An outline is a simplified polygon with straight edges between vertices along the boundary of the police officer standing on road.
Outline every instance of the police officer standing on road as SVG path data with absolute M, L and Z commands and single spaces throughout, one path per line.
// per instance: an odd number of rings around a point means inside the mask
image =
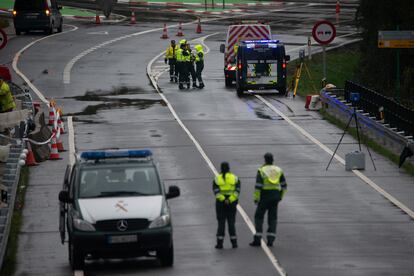
M 10 88 L 8 84 L 4 81 L 2 77 L 0 77 L 0 113 L 10 112 L 11 111 L 16 108 L 16 104 L 15 104 L 13 96 L 10 90 Z
M 183 85 L 186 84 L 188 90 L 190 87 L 190 67 L 192 62 L 191 61 L 191 51 L 188 44 L 187 43 L 184 45 L 183 52 L 183 64 L 184 64 L 182 69 L 183 77 Z
M 176 53 L 178 49 L 178 45 L 175 44 L 175 40 L 171 40 L 171 43 L 166 50 L 165 59 L 164 58 L 165 64 L 167 64 L 167 60 L 170 67 L 170 71 L 169 69 L 170 75 L 170 82 L 171 82 L 175 81 L 177 84 L 177 79 L 176 60 Z
M 221 173 L 216 176 L 213 182 L 213 191 L 215 195 L 216 199 L 216 215 L 218 223 L 217 234 L 217 243 L 215 248 L 219 249 L 223 249 L 223 244 L 225 233 L 225 224 L 227 220 L 230 239 L 232 244 L 232 248 L 237 248 L 237 239 L 235 225 L 237 206 L 238 202 L 238 198 L 240 191 L 240 182 L 237 176 L 230 172 L 230 168 L 229 163 L 225 162 L 221 162 Z
M 187 47 L 187 48 L 190 54 L 190 63 L 188 64 L 189 66 L 189 73 L 190 73 L 193 85 L 191 86 L 194 88 L 198 88 L 197 84 L 196 83 L 196 72 L 194 67 L 194 63 L 196 59 L 195 53 L 191 50 L 190 44 L 188 42 Z
M 277 215 L 279 200 L 280 202 L 287 191 L 287 184 L 282 169 L 277 166 L 273 165 L 273 155 L 269 153 L 264 154 L 265 164 L 260 167 L 257 172 L 254 196 L 254 201 L 257 205 L 255 216 L 255 225 L 256 231 L 253 242 L 250 243 L 251 246 L 260 246 L 262 237 L 264 216 L 267 211 L 268 218 L 267 245 L 272 247 L 276 237 Z
M 176 54 L 176 71 L 178 75 L 179 90 L 180 89 L 184 89 L 184 74 L 183 70 L 184 64 L 184 58 L 183 53 L 186 42 L 186 41 L 187 40 L 184 39 L 180 40 L 180 46 L 177 51 Z
M 202 73 L 204 66 L 204 53 L 202 45 L 198 44 L 195 47 L 196 53 L 195 57 L 196 69 L 196 77 L 199 83 L 197 87 L 201 89 L 205 86 L 204 85 L 202 77 Z

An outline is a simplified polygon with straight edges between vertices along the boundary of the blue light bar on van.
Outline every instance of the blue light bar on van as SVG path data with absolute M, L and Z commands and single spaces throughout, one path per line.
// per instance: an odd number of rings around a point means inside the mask
M 244 40 L 246 41 L 242 41 L 247 44 L 251 43 L 262 44 L 268 43 L 272 43 L 276 44 L 280 42 L 279 40 Z
M 152 152 L 147 149 L 143 149 L 145 150 L 110 150 L 96 151 L 82 152 L 80 156 L 82 159 L 93 160 L 103 159 L 110 158 L 144 158 L 152 156 Z

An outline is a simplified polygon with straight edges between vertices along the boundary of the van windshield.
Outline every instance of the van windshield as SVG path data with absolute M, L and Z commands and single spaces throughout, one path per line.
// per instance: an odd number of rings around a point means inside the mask
M 42 10 L 46 8 L 46 1 L 44 0 L 16 0 L 15 3 L 14 9 L 20 11 L 35 11 Z
M 81 169 L 79 187 L 79 198 L 113 197 L 118 196 L 140 196 L 159 195 L 161 194 L 161 190 L 158 178 L 155 169 L 152 167 L 126 167 L 122 166 L 110 167 L 95 166 L 93 167 L 85 168 Z

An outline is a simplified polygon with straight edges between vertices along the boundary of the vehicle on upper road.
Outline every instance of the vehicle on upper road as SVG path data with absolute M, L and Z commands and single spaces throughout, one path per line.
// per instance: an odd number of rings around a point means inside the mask
M 57 29 L 58 32 L 62 32 L 63 24 L 63 20 L 62 16 L 60 12 L 61 7 L 57 5 L 57 0 L 15 0 L 14 7 L 13 12 L 12 10 L 13 19 L 16 35 L 20 35 L 22 31 L 23 32 L 27 32 L 33 30 L 44 30 L 48 34 L 52 34 L 54 29 Z
M 240 40 L 267 40 L 271 39 L 271 30 L 269 25 L 254 23 L 256 24 L 248 23 L 250 24 L 229 25 L 227 33 L 226 43 L 220 45 L 220 50 L 224 55 L 224 67 L 225 83 L 226 87 L 231 86 L 236 79 L 236 60 L 237 46 Z
M 157 168 L 153 160 L 151 150 L 99 150 L 84 152 L 79 155 L 74 165 L 67 167 L 62 191 L 59 193 L 60 207 L 60 221 L 59 225 L 62 243 L 65 241 L 65 233 L 66 227 L 69 238 L 69 260 L 73 269 L 80 269 L 84 266 L 85 258 L 116 258 L 146 256 L 157 256 L 163 266 L 172 266 L 174 258 L 171 217 L 167 199 L 179 196 L 180 192 L 179 188 L 171 185 L 167 193 Z
M 290 56 L 286 55 L 284 45 L 277 40 L 246 40 L 244 41 L 239 41 L 236 60 L 236 83 L 237 95 L 242 96 L 245 90 L 277 90 L 279 94 L 285 94 L 287 81 L 286 78 L 286 63 L 290 60 Z

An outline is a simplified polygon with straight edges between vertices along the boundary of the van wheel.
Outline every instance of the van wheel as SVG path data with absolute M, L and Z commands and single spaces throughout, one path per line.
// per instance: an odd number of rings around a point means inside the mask
M 51 26 L 47 29 L 45 29 L 44 33 L 45 31 L 45 34 L 49 35 L 53 34 L 53 26 Z
M 75 246 L 71 240 L 70 238 L 68 247 L 69 251 L 69 261 L 71 266 L 73 270 L 81 269 L 84 267 L 85 257 L 83 253 L 78 249 Z
M 57 29 L 58 32 L 61 33 L 63 29 L 63 23 L 61 23 L 59 27 Z
M 16 36 L 17 35 L 21 35 L 21 30 L 19 29 L 15 29 Z
M 225 86 L 227 87 L 231 87 L 232 83 L 232 79 L 228 78 L 225 78 Z
M 170 246 L 170 247 L 157 251 L 157 257 L 159 258 L 161 265 L 165 267 L 169 267 L 173 266 L 174 258 L 174 254 L 173 245 Z

